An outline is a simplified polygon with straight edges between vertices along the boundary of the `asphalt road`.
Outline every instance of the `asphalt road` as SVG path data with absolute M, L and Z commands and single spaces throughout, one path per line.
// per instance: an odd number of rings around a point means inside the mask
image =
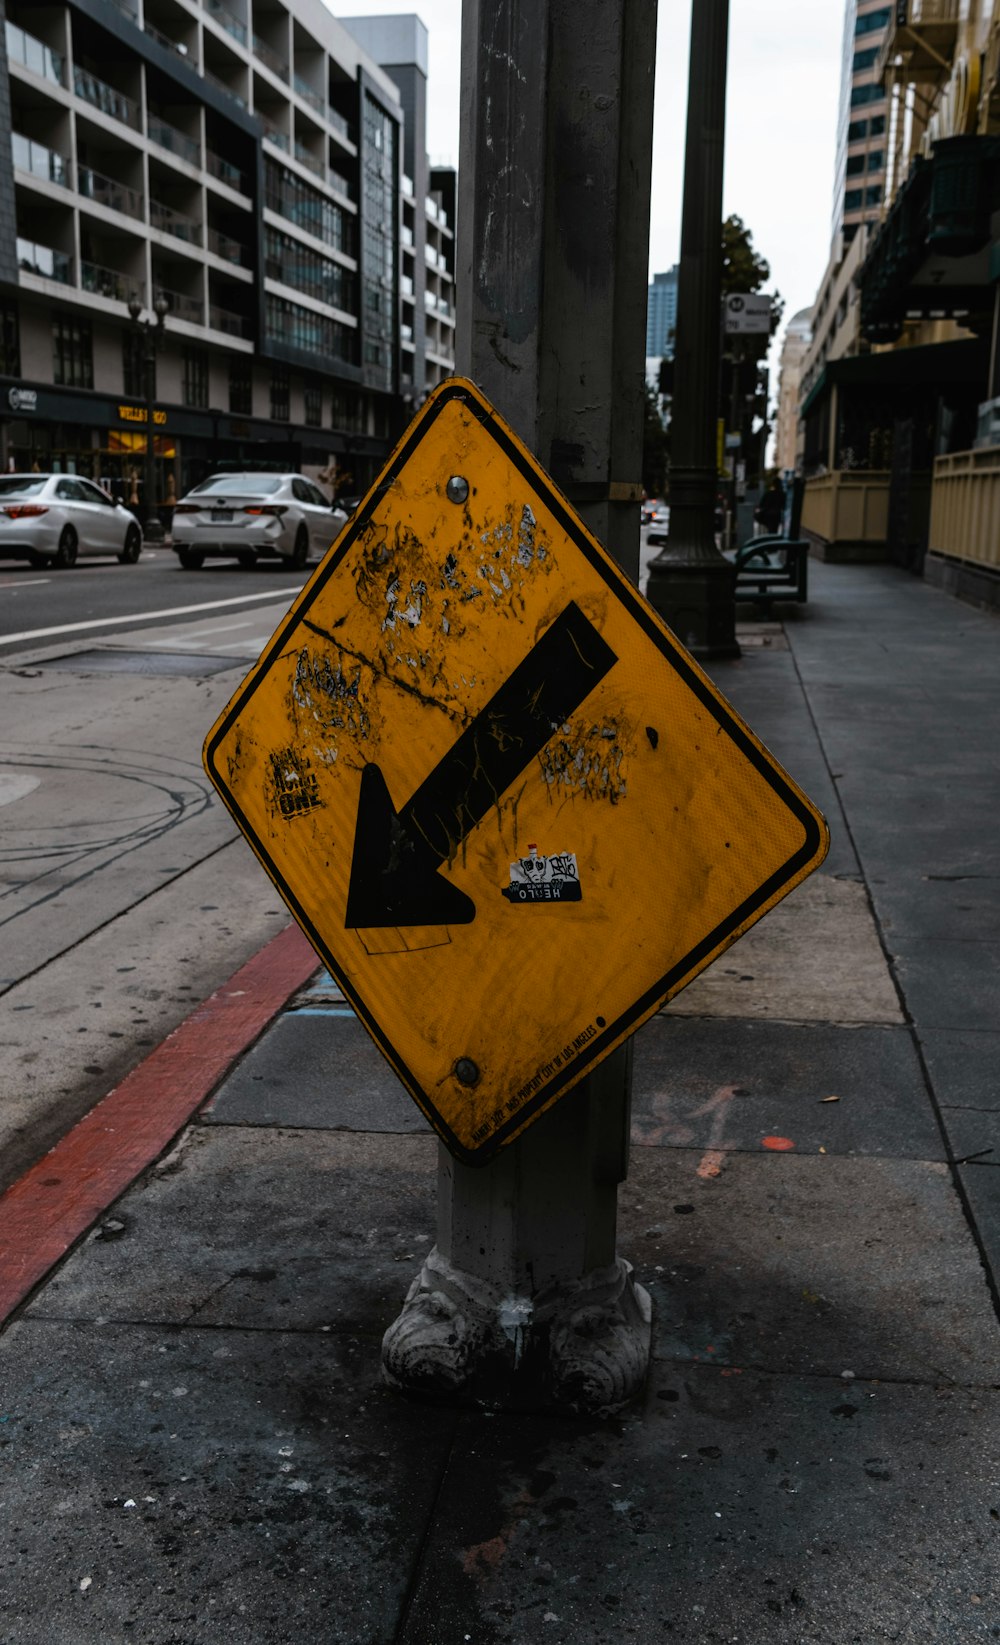
M 296 572 L 279 562 L 263 561 L 248 572 L 233 561 L 210 561 L 200 571 L 184 571 L 170 547 L 145 547 L 136 566 L 121 566 L 116 559 L 79 561 L 71 570 L 39 569 L 14 561 L 0 562 L 0 661 L 39 647 L 87 639 L 110 640 L 117 632 L 140 631 L 167 621 L 172 625 L 203 624 L 212 613 L 232 613 L 233 626 L 224 643 L 249 655 L 246 642 L 259 633 L 258 651 L 270 633 L 255 625 L 252 613 L 267 602 L 293 596 L 312 571 Z M 647 562 L 658 549 L 647 546 L 648 530 L 641 532 L 640 587 L 644 586 Z
M 183 571 L 170 547 L 145 548 L 136 566 L 121 566 L 116 559 L 80 561 L 70 570 L 38 569 L 15 561 L 0 562 L 0 659 L 38 646 L 95 636 L 110 638 L 118 630 L 141 630 L 168 620 L 174 625 L 202 621 L 210 610 L 239 612 L 296 593 L 309 572 L 295 572 L 279 562 L 264 561 L 248 572 L 232 561 L 211 561 L 200 571 Z

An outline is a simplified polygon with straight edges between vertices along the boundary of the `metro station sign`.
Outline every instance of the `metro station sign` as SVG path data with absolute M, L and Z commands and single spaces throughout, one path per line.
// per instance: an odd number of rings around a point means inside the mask
M 479 1164 L 519 1134 L 817 866 L 827 851 L 826 827 L 821 817 L 584 526 L 524 446 L 470 382 L 452 378 L 432 394 L 367 497 L 300 595 L 208 738 L 204 759 L 213 782 L 289 907 L 409 1091 L 456 1157 Z

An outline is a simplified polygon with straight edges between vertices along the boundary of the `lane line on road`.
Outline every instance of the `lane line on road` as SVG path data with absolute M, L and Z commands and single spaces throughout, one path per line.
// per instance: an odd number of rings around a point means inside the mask
M 10 588 L 16 591 L 22 588 L 46 585 L 53 580 L 50 578 L 37 578 L 29 580 L 13 580 L 0 582 L 0 588 L 6 589 Z
M 9 645 L 106 627 L 140 623 L 243 604 L 256 600 L 277 601 L 293 597 L 302 591 L 297 586 L 289 589 L 277 589 L 186 606 L 53 626 L 4 636 L 0 636 L 0 645 Z
M 290 924 L 189 1015 L 154 1051 L 0 1198 L 0 1327 L 112 1203 L 166 1150 L 232 1066 L 319 967 L 318 957 L 297 926 Z

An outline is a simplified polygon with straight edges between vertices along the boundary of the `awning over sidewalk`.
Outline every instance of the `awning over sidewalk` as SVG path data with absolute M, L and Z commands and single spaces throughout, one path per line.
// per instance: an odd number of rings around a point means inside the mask
M 945 343 L 846 357 L 828 362 L 801 407 L 801 416 L 808 416 L 834 386 L 849 388 L 907 389 L 929 387 L 941 390 L 968 387 L 978 391 L 985 388 L 986 349 L 979 337 Z
M 959 136 L 937 141 L 929 157 L 917 156 L 869 252 L 861 272 L 861 328 L 870 341 L 894 341 L 907 317 L 958 317 L 988 311 L 991 306 L 990 238 L 992 213 L 1000 208 L 1000 136 Z

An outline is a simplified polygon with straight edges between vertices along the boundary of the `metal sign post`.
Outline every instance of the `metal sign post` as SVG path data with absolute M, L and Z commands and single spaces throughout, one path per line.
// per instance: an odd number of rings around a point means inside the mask
M 627 1170 L 630 1033 L 823 859 L 823 822 L 635 590 L 652 88 L 647 45 L 655 30 L 655 0 L 466 0 L 463 27 L 464 132 L 460 227 L 460 361 L 467 374 L 437 388 L 207 739 L 206 768 L 276 885 L 439 1137 L 438 1240 L 383 1342 L 383 1373 L 399 1389 L 521 1408 L 616 1409 L 642 1385 L 649 1357 L 650 1302 L 616 1249 L 616 1191 Z

